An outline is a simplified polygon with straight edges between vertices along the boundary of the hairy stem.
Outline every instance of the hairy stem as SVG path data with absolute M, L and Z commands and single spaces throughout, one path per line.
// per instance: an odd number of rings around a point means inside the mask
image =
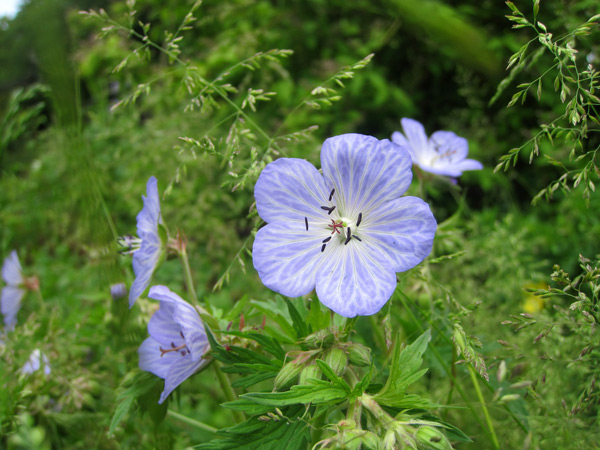
M 204 423 L 183 415 L 169 409 L 166 414 L 180 421 L 204 431 L 212 433 L 216 433 L 218 431 L 217 428 L 211 426 Z

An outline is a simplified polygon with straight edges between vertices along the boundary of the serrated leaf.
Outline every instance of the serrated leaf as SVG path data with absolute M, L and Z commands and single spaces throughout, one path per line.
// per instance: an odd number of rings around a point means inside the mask
M 426 349 L 431 337 L 431 332 L 428 330 L 411 344 L 403 349 L 401 349 L 400 340 L 400 333 L 397 334 L 390 370 L 386 384 L 380 392 L 374 397 L 376 401 L 382 404 L 393 406 L 403 397 L 407 387 L 426 373 L 427 369 L 418 370 L 422 363 L 422 356 Z
M 192 448 L 203 450 L 280 450 L 284 448 L 288 450 L 305 450 L 310 440 L 309 423 L 297 418 L 303 414 L 304 407 L 294 407 L 283 412 L 285 416 L 278 420 L 261 421 L 256 418 L 252 418 L 245 422 L 220 431 L 219 433 L 227 437 L 223 439 L 217 439 L 205 444 L 198 445 Z
M 350 393 L 351 389 L 349 385 L 340 377 L 336 374 L 332 368 L 325 362 L 321 360 L 317 359 L 316 363 L 326 377 L 330 379 L 334 386 L 343 389 L 346 393 Z
M 305 404 L 310 403 L 314 404 L 331 403 L 336 403 L 340 401 L 344 401 L 348 396 L 347 390 L 334 386 L 332 382 L 321 380 L 311 379 L 308 384 L 293 386 L 289 391 L 281 392 L 264 392 L 246 393 L 240 397 L 259 404 L 274 406 L 278 407 L 297 404 Z
M 296 332 L 296 338 L 301 339 L 309 334 L 308 326 L 304 318 L 300 314 L 298 310 L 294 305 L 288 298 L 284 298 L 288 308 L 288 310 L 292 319 L 293 325 Z

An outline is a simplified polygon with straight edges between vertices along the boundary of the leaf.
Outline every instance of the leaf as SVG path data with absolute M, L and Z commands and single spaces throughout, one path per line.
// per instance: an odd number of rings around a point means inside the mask
M 320 368 L 324 375 L 332 381 L 333 385 L 344 390 L 346 393 L 350 393 L 351 389 L 349 385 L 340 377 L 336 374 L 332 368 L 325 362 L 321 360 L 317 359 L 316 362 L 317 366 Z
M 390 406 L 395 406 L 404 396 L 406 388 L 424 375 L 428 369 L 418 370 L 422 363 L 422 357 L 432 336 L 429 329 L 410 345 L 401 350 L 400 342 L 400 333 L 397 334 L 395 346 L 387 382 L 381 391 L 374 397 L 376 401 L 382 404 Z
M 310 379 L 309 384 L 293 386 L 289 391 L 281 392 L 262 392 L 248 393 L 241 396 L 243 398 L 259 404 L 268 405 L 279 407 L 296 404 L 304 404 L 311 403 L 315 404 L 330 403 L 336 403 L 340 401 L 344 401 L 348 396 L 348 392 L 343 388 L 335 386 L 330 382 L 322 380 Z
M 297 309 L 294 305 L 288 298 L 284 298 L 285 301 L 288 307 L 289 312 L 292 319 L 294 328 L 296 332 L 296 338 L 300 339 L 308 335 L 309 333 L 308 327 L 306 322 L 304 318 L 300 314 Z
M 304 411 L 304 407 L 293 407 L 284 411 L 285 415 L 279 420 L 272 419 L 267 421 L 262 421 L 255 417 L 235 426 L 221 430 L 218 434 L 225 435 L 225 439 L 217 439 L 205 444 L 201 444 L 191 448 L 206 450 L 280 450 L 284 448 L 288 450 L 306 450 L 310 438 L 309 423 L 298 418 Z

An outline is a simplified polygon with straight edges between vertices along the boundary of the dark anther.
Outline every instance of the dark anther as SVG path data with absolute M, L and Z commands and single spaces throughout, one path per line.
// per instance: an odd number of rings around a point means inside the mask
M 309 228 L 308 221 L 307 217 L 305 217 L 305 222 L 306 230 L 307 232 Z
M 182 352 L 181 350 L 181 355 L 184 356 L 186 355 L 186 351 L 184 349 Z
M 322 209 L 328 212 L 328 216 L 329 215 L 335 210 L 336 206 L 335 205 L 330 207 L 326 206 L 321 206 L 321 210 Z
M 359 213 L 358 218 L 356 225 L 358 227 L 360 225 L 362 218 L 362 213 Z
M 321 242 L 326 243 L 330 241 L 332 237 L 330 236 L 328 237 Z
M 347 245 L 351 239 L 352 237 L 351 233 L 351 229 L 352 228 L 348 227 L 347 237 L 345 243 L 344 241 L 344 245 Z
M 329 197 L 329 201 L 331 201 L 333 197 L 335 190 L 335 188 L 333 189 L 332 190 Z
M 171 342 L 171 346 L 172 348 L 176 348 L 176 344 L 175 346 L 174 342 Z
M 351 236 L 356 239 L 357 239 L 357 240 L 362 242 L 362 241 L 358 236 L 354 235 Z
M 326 247 L 326 244 L 323 244 L 321 248 L 321 252 L 325 252 L 324 251 Z

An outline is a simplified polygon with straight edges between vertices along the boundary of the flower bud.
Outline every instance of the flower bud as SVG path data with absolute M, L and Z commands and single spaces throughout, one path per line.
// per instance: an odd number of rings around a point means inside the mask
M 301 370 L 299 381 L 299 385 L 304 385 L 308 384 L 308 380 L 312 378 L 321 379 L 321 371 L 318 366 L 314 365 L 308 365 Z
M 371 364 L 371 350 L 367 347 L 361 344 L 355 343 L 351 343 L 346 349 L 350 363 L 356 366 L 362 367 L 367 366 Z
M 329 348 L 334 341 L 334 336 L 329 329 L 322 329 L 305 337 L 304 342 L 311 348 Z
M 274 384 L 275 390 L 279 390 L 284 389 L 292 385 L 301 371 L 304 365 L 291 362 L 284 365 L 276 377 Z
M 415 434 L 419 450 L 451 450 L 452 446 L 442 431 L 430 426 L 421 426 Z
M 328 364 L 338 376 L 344 373 L 347 365 L 348 359 L 345 352 L 339 348 L 335 347 L 328 350 L 324 358 L 324 362 Z

